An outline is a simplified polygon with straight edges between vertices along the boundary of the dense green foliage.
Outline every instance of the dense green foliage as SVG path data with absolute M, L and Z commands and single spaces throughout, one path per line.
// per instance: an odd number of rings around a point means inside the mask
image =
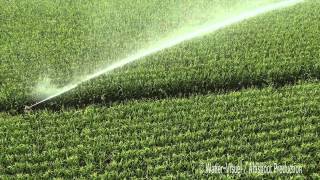
M 129 177 L 170 177 L 174 176 L 185 177 L 213 177 L 217 175 L 206 174 L 202 163 L 236 163 L 240 161 L 247 162 L 260 162 L 299 165 L 303 166 L 303 172 L 300 176 L 319 177 L 320 148 L 320 95 L 320 84 L 307 84 L 279 89 L 249 90 L 220 95 L 195 96 L 183 99 L 172 99 L 153 101 L 135 101 L 106 108 L 89 107 L 82 110 L 74 110 L 57 113 L 45 111 L 17 116 L 12 116 L 4 114 L 0 114 L 0 179 L 13 176 L 46 178 L 51 177 L 116 177 L 120 178 Z M 258 177 L 262 174 L 246 174 L 242 176 Z M 280 176 L 285 175 L 273 174 L 263 176 Z
M 89 1 L 57 0 L 0 0 L 0 179 L 22 179 L 79 178 L 90 179 L 98 177 L 107 179 L 118 178 L 168 178 L 177 177 L 190 179 L 226 176 L 206 173 L 206 164 L 244 163 L 245 168 L 250 162 L 272 163 L 302 166 L 302 174 L 240 174 L 244 178 L 277 178 L 285 176 L 320 179 L 320 45 L 320 1 L 308 0 L 302 4 L 265 14 L 162 51 L 85 83 L 73 90 L 41 105 L 32 111 L 22 113 L 23 105 L 30 105 L 38 100 L 36 87 L 51 84 L 62 86 L 82 76 L 150 45 L 165 37 L 170 37 L 203 23 L 208 23 L 208 18 L 215 22 L 227 17 L 223 10 L 235 13 L 279 0 L 242 1 L 234 0 L 190 0 L 179 3 L 175 1 L 139 0 L 134 3 L 130 0 L 101 0 Z

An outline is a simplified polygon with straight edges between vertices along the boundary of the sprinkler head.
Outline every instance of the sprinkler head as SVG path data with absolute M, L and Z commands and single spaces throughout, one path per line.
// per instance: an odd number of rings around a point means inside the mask
M 28 113 L 32 111 L 32 107 L 30 106 L 25 106 L 24 108 L 24 112 L 27 113 Z

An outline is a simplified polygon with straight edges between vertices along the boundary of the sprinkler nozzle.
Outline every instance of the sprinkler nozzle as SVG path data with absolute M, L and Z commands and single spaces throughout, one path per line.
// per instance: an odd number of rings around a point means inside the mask
M 32 107 L 30 106 L 25 106 L 24 108 L 24 112 L 27 113 L 32 111 Z

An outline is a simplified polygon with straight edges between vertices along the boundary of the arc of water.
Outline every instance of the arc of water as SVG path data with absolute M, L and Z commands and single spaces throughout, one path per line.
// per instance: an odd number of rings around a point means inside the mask
M 262 7 L 256 9 L 251 11 L 245 12 L 239 15 L 225 20 L 219 23 L 212 24 L 194 31 L 183 34 L 172 39 L 161 42 L 158 46 L 154 47 L 144 50 L 142 50 L 133 55 L 123 59 L 110 65 L 105 68 L 87 76 L 81 80 L 72 84 L 70 84 L 60 89 L 57 93 L 53 94 L 42 100 L 30 106 L 26 106 L 30 109 L 51 99 L 61 95 L 69 91 L 74 89 L 83 83 L 93 79 L 107 73 L 119 68 L 150 55 L 154 54 L 165 49 L 167 49 L 186 41 L 214 32 L 218 30 L 254 17 L 271 11 L 284 8 L 298 4 L 304 2 L 304 0 L 286 0 L 279 2 L 270 4 L 266 6 Z

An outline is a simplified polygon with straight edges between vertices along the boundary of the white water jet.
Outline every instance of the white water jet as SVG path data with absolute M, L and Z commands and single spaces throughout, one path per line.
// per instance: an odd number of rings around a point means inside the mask
M 180 35 L 172 39 L 162 41 L 155 46 L 151 48 L 139 51 L 139 52 L 112 64 L 101 70 L 89 75 L 78 81 L 58 89 L 55 89 L 55 93 L 48 96 L 42 100 L 27 108 L 31 108 L 36 106 L 51 99 L 61 95 L 77 87 L 81 84 L 88 81 L 107 73 L 124 66 L 128 64 L 141 59 L 145 57 L 156 53 L 165 49 L 167 49 L 186 41 L 193 39 L 197 37 L 200 37 L 226 27 L 243 21 L 268 12 L 275 10 L 284 8 L 298 4 L 304 2 L 304 0 L 287 0 L 280 2 L 271 4 L 264 7 L 261 7 L 251 11 L 245 12 L 234 17 L 226 19 L 226 20 L 219 23 L 215 23 L 204 27 L 200 27 L 199 29 L 192 32 L 188 32 Z

